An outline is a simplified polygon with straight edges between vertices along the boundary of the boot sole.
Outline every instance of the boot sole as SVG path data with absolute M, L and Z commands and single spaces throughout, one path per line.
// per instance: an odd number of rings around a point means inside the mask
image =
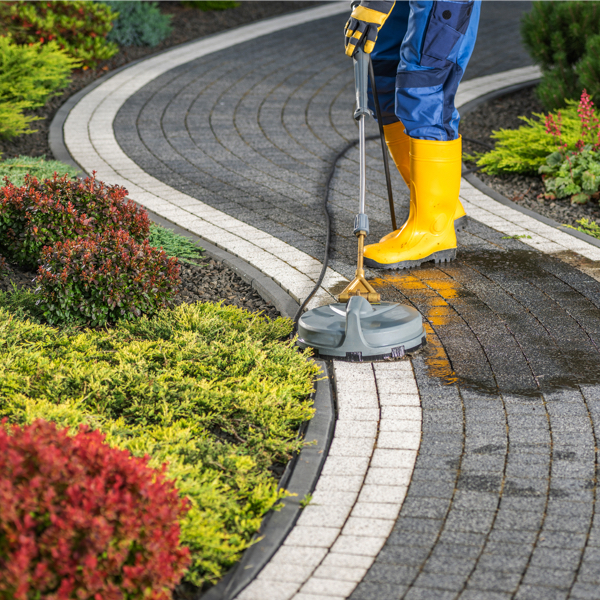
M 423 259 L 402 261 L 396 263 L 386 264 L 382 264 L 366 257 L 364 259 L 364 265 L 367 267 L 381 269 L 408 269 L 418 267 L 423 263 L 433 261 L 437 264 L 439 263 L 450 262 L 456 258 L 456 248 L 436 252 Z

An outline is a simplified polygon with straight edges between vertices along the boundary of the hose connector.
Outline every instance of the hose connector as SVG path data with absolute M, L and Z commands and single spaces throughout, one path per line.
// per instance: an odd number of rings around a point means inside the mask
M 358 236 L 361 231 L 366 235 L 370 234 L 369 233 L 369 222 L 367 214 L 360 213 L 355 216 L 354 225 L 354 234 Z

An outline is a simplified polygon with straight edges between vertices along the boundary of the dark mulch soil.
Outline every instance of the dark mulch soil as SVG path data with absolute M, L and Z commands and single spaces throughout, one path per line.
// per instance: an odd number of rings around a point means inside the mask
M 207 258 L 202 264 L 196 265 L 185 263 L 180 264 L 181 286 L 174 300 L 174 305 L 197 302 L 217 302 L 221 301 L 226 305 L 232 305 L 254 312 L 262 312 L 270 318 L 275 318 L 281 315 L 273 305 L 267 302 L 249 285 L 223 264 Z M 32 271 L 26 271 L 13 264 L 7 264 L 6 270 L 0 274 L 0 291 L 8 291 L 13 289 L 13 284 L 18 288 L 27 288 L 32 289 L 36 286 L 34 280 L 36 273 Z
M 22 155 L 35 157 L 45 155 L 49 159 L 54 159 L 48 143 L 48 132 L 51 121 L 58 109 L 69 97 L 108 72 L 135 60 L 197 38 L 250 23 L 258 20 L 301 9 L 316 6 L 319 2 L 303 1 L 243 1 L 238 7 L 222 11 L 202 11 L 198 9 L 183 7 L 179 2 L 159 1 L 161 12 L 172 15 L 173 34 L 156 47 L 124 47 L 112 58 L 99 64 L 98 69 L 85 71 L 79 70 L 74 72 L 70 85 L 58 96 L 50 100 L 44 107 L 30 113 L 42 118 L 33 124 L 36 133 L 23 135 L 11 140 L 0 140 L 0 153 L 2 160 Z
M 494 140 L 490 137 L 493 131 L 501 129 L 516 129 L 524 123 L 517 117 L 522 116 L 532 117 L 534 113 L 546 113 L 535 95 L 535 87 L 530 87 L 483 104 L 461 118 L 460 132 L 463 136 L 463 147 L 465 153 L 481 152 L 494 147 Z M 585 205 L 571 206 L 569 198 L 551 201 L 540 199 L 539 195 L 544 193 L 544 187 L 540 176 L 512 174 L 493 176 L 476 171 L 477 177 L 490 187 L 516 203 L 562 224 L 576 225 L 576 221 L 584 217 L 593 220 L 600 221 L 600 205 L 592 200 Z M 474 163 L 465 162 L 468 168 L 475 167 Z

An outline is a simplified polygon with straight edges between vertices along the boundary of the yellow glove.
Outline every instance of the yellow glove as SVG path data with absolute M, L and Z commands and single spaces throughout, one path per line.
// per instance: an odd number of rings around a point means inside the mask
M 356 50 L 364 40 L 363 50 L 367 53 L 372 53 L 378 33 L 395 5 L 395 0 L 361 0 L 360 4 L 355 7 L 345 27 L 345 53 L 349 56 L 353 56 Z

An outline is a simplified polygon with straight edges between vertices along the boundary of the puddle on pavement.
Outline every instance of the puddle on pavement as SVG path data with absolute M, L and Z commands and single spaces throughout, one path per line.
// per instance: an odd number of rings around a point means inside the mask
M 467 369 L 461 361 L 457 344 L 449 344 L 453 336 L 467 332 L 474 338 L 485 337 L 484 319 L 465 323 L 458 313 L 463 302 L 483 312 L 490 310 L 484 299 L 488 294 L 511 293 L 510 286 L 529 286 L 528 280 L 535 281 L 538 289 L 532 288 L 527 291 L 540 295 L 545 290 L 544 279 L 549 281 L 555 278 L 539 266 L 539 253 L 525 249 L 498 251 L 462 249 L 459 260 L 439 268 L 430 263 L 411 271 L 384 272 L 381 277 L 370 280 L 385 300 L 412 304 L 420 310 L 427 322 L 428 344 L 422 351 L 430 376 L 440 379 L 447 385 L 459 384 L 487 395 L 495 395 L 501 392 L 539 398 L 540 393 L 564 389 L 572 389 L 584 384 L 600 384 L 600 353 L 588 338 L 585 347 L 555 339 L 555 344 L 542 343 L 533 332 L 530 338 L 520 319 L 509 314 L 497 318 L 512 332 L 518 346 L 528 360 L 529 370 L 536 368 L 531 363 L 532 355 L 536 354 L 543 359 L 537 363 L 545 366 L 548 372 L 532 372 L 531 387 L 525 387 L 519 381 L 507 383 L 505 378 L 501 390 L 494 384 L 490 385 L 490 368 L 486 360 L 479 373 L 477 369 Z M 522 314 L 531 317 L 531 313 L 524 303 L 520 303 Z M 458 280 L 464 281 L 467 286 L 472 279 L 474 283 L 469 289 Z M 514 358 L 524 364 L 523 358 L 520 354 Z M 589 330 L 598 329 L 592 323 L 588 323 Z M 600 321 L 600 309 L 595 320 Z M 569 293 L 579 295 L 572 288 Z M 505 361 L 512 361 L 508 353 Z

